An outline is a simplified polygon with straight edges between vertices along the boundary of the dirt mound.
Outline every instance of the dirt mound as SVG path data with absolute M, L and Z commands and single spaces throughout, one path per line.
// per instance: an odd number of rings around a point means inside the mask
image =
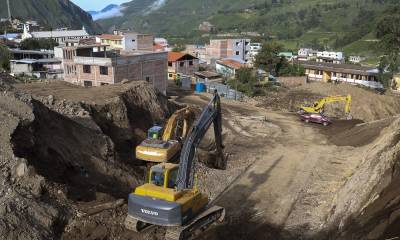
M 312 83 L 292 88 L 283 88 L 277 92 L 269 92 L 267 96 L 263 97 L 256 97 L 256 105 L 264 108 L 281 111 L 289 111 L 294 112 L 298 110 L 299 106 L 305 102 L 313 102 L 323 97 L 340 95 L 343 96 L 350 94 L 353 100 L 351 106 L 351 114 L 354 119 L 359 119 L 365 122 L 387 118 L 400 113 L 400 99 L 398 96 L 380 95 L 375 92 L 351 85 L 347 84 L 341 84 L 337 85 L 325 83 Z M 327 105 L 325 110 L 328 116 L 342 118 L 344 117 L 344 103 L 333 103 Z
M 400 119 L 396 118 L 390 126 L 381 131 L 380 135 L 368 148 L 361 157 L 363 159 L 357 170 L 346 182 L 337 193 L 336 198 L 332 206 L 331 213 L 328 219 L 328 226 L 335 232 L 339 232 L 338 237 L 345 239 L 387 239 L 399 236 L 400 222 L 400 216 L 399 212 L 400 202 L 400 190 L 398 186 L 400 179 Z M 384 126 L 388 122 L 377 122 L 370 124 L 369 128 L 375 128 Z
M 322 132 L 326 133 L 329 137 L 329 141 L 337 146 L 347 146 L 360 147 L 372 143 L 380 134 L 383 129 L 387 127 L 393 122 L 394 118 L 386 118 L 388 119 L 379 120 L 372 122 L 364 123 L 360 123 L 361 121 L 354 120 L 352 121 L 348 121 L 344 120 L 339 122 L 351 122 L 346 124 L 344 128 L 342 123 L 342 127 L 338 126 L 337 127 L 338 123 L 336 120 L 330 129 Z
M 174 108 L 165 97 L 159 96 L 154 89 L 144 82 L 140 82 L 89 89 L 82 88 L 59 82 L 20 84 L 15 85 L 16 90 L 0 93 L 0 116 L 2 124 L 0 128 L 0 167 L 2 174 L 0 178 L 0 234 L 6 239 L 54 239 L 58 238 L 71 239 L 106 239 L 121 234 L 122 223 L 126 197 L 133 188 L 142 181 L 145 167 L 139 162 L 134 160 L 134 146 L 146 136 L 146 131 L 153 123 L 162 121 Z M 116 231 L 96 232 L 102 226 L 106 226 Z M 86 232 L 91 223 L 97 234 Z M 127 233 L 126 240 L 137 237 L 132 233 Z
M 352 117 L 356 119 L 360 119 L 366 122 L 387 118 L 400 113 L 400 98 L 396 96 L 382 95 L 378 94 L 373 91 L 364 89 L 360 87 L 347 84 L 338 84 L 340 85 L 321 83 L 310 83 L 312 84 L 303 85 L 297 89 L 310 92 L 324 96 L 333 96 L 338 95 L 345 96 L 349 94 L 352 96 L 351 113 Z

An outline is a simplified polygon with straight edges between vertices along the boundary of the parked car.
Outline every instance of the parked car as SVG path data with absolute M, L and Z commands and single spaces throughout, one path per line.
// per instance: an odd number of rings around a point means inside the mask
M 305 114 L 301 114 L 300 119 L 305 122 L 307 123 L 311 122 L 321 124 L 325 126 L 327 126 L 331 124 L 332 122 L 329 118 L 321 114 L 317 113 L 303 113 Z

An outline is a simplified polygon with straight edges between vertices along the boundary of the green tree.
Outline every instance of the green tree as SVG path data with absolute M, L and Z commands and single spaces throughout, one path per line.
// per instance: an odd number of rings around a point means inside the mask
M 395 7 L 395 8 L 388 10 L 384 17 L 378 22 L 376 31 L 377 37 L 380 41 L 378 44 L 378 48 L 381 53 L 383 52 L 384 56 L 381 59 L 379 67 L 382 75 L 387 68 L 392 78 L 395 73 L 399 72 L 400 62 L 400 29 L 398 24 L 400 21 L 400 7 Z M 388 85 L 387 81 L 381 80 L 384 85 Z
M 180 52 L 185 50 L 186 48 L 187 47 L 183 44 L 177 44 L 173 47 L 172 51 L 175 52 Z
M 20 48 L 26 50 L 35 50 L 46 49 L 51 50 L 56 46 L 58 46 L 58 44 L 55 40 L 51 39 L 36 39 L 30 38 L 23 40 L 20 44 Z
M 10 70 L 10 55 L 9 51 L 7 47 L 3 46 L 0 45 L 0 70 L 6 70 L 6 71 Z
M 255 66 L 268 72 L 269 72 L 274 75 L 278 75 L 281 67 L 284 60 L 284 58 L 279 57 L 278 54 L 283 50 L 283 46 L 275 42 L 267 42 L 269 43 L 264 43 L 261 50 L 260 51 L 257 55 L 255 61 Z
M 239 91 L 243 92 L 247 95 L 249 96 L 253 96 L 255 92 L 255 85 L 257 81 L 257 79 L 254 73 L 253 69 L 244 67 L 237 70 L 234 78 L 229 79 L 227 82 L 230 87 Z

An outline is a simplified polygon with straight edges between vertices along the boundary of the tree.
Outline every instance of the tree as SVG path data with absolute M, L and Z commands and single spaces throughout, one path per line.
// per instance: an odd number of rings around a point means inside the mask
M 255 61 L 255 65 L 256 67 L 264 70 L 271 73 L 271 74 L 278 75 L 283 59 L 277 55 L 283 50 L 283 46 L 275 42 L 267 42 L 269 43 L 264 43 L 261 50 L 260 51 L 257 55 Z
M 0 70 L 4 70 L 8 71 L 10 68 L 10 54 L 8 48 L 4 46 L 0 45 Z
M 180 52 L 185 50 L 186 48 L 186 46 L 182 44 L 177 44 L 173 47 L 172 51 L 175 52 Z
M 382 74 L 386 69 L 390 72 L 391 77 L 399 71 L 400 63 L 400 29 L 398 24 L 400 21 L 400 7 L 396 7 L 389 10 L 382 19 L 378 22 L 377 27 L 377 38 L 381 40 L 378 44 L 378 49 L 385 54 L 381 59 L 379 68 Z
M 23 40 L 20 44 L 20 48 L 24 50 L 35 50 L 46 49 L 50 50 L 54 49 L 54 47 L 58 46 L 58 44 L 55 40 L 51 39 L 36 39 L 31 38 Z
M 253 69 L 244 67 L 237 70 L 234 78 L 229 79 L 227 83 L 232 88 L 245 93 L 245 94 L 249 96 L 253 96 L 255 92 L 255 85 L 257 81 L 257 79 L 253 71 Z

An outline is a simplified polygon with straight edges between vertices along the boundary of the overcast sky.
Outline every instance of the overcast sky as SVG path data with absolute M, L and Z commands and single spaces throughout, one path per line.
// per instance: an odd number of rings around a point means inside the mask
M 87 11 L 89 10 L 93 10 L 97 11 L 102 9 L 108 5 L 111 4 L 119 4 L 130 1 L 128 0 L 72 0 L 72 1 L 83 9 Z

